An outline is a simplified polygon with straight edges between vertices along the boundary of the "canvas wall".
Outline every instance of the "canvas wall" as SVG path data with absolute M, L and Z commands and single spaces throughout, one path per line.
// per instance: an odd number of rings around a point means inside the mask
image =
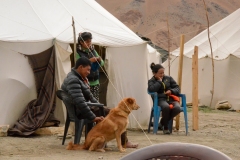
M 218 101 L 227 100 L 232 104 L 234 110 L 240 110 L 240 92 L 239 94 L 240 86 L 240 74 L 239 70 L 240 66 L 240 59 L 234 56 L 230 55 L 229 57 L 223 60 L 214 60 L 215 72 L 214 70 L 215 75 L 214 88 L 214 95 L 212 105 L 213 108 Z M 198 89 L 199 87 L 199 103 L 203 105 L 209 106 L 211 100 L 212 80 L 212 63 L 210 58 L 202 58 L 198 60 L 199 66 L 199 71 L 198 69 L 199 75 L 198 80 L 199 84 Z M 192 59 L 184 56 L 183 61 L 183 66 L 182 93 L 186 94 L 188 102 L 192 102 Z M 178 72 L 178 64 L 179 58 L 172 55 L 171 59 L 172 63 L 171 64 L 171 75 L 177 82 Z M 165 72 L 168 73 L 168 68 L 166 67 Z M 167 61 L 162 65 L 167 66 Z
M 115 107 L 119 102 L 123 98 L 128 97 L 132 97 L 136 99 L 141 109 L 132 112 L 135 118 L 131 115 L 129 119 L 129 123 L 128 128 L 140 128 L 138 121 L 142 126 L 146 126 L 148 124 L 151 108 L 151 99 L 147 92 L 148 71 L 146 66 L 148 65 L 147 58 L 147 53 L 146 43 L 141 45 L 132 46 L 121 48 L 115 48 L 111 47 L 107 48 L 106 53 L 106 69 L 110 78 L 108 86 L 107 97 L 107 101 L 108 107 Z

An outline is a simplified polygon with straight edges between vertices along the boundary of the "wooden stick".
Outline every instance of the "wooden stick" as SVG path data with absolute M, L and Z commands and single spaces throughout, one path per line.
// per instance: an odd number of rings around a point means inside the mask
M 212 76 L 213 74 L 212 81 L 212 86 L 211 95 L 210 108 L 212 106 L 212 102 L 214 93 L 214 62 L 213 57 L 212 46 L 210 38 L 209 24 L 209 20 L 208 16 L 207 9 L 205 2 L 205 0 L 203 0 L 203 1 L 205 8 L 206 15 L 208 27 L 207 29 L 208 31 L 208 38 L 210 46 L 211 52 L 212 67 Z
M 169 73 L 169 77 L 170 75 L 170 34 L 169 29 L 168 16 L 168 11 L 167 14 L 167 21 L 168 35 L 168 63 Z
M 75 25 L 74 18 L 72 15 L 72 22 L 73 32 L 74 46 L 73 52 L 74 60 L 73 64 L 74 63 L 73 65 L 75 65 L 76 61 L 76 53 L 77 55 L 76 48 L 76 38 Z M 74 135 L 75 133 L 75 126 L 74 122 L 72 123 L 70 123 L 70 127 L 72 130 Z
M 182 76 L 183 60 L 184 44 L 184 35 L 181 35 L 180 46 L 179 62 L 178 73 L 178 84 L 180 88 L 181 91 L 182 85 Z M 176 127 L 175 125 L 176 130 L 179 130 L 180 120 L 180 115 L 179 113 L 176 117 Z
M 74 55 L 74 63 L 76 63 L 76 53 L 77 55 L 76 48 L 76 37 L 75 26 L 74 17 L 72 17 L 72 23 L 73 31 L 74 45 L 73 53 Z
M 198 48 L 196 45 L 194 48 L 194 55 L 192 57 L 192 110 L 193 108 L 192 114 L 192 116 L 193 120 L 192 118 L 193 129 L 194 131 L 198 130 Z

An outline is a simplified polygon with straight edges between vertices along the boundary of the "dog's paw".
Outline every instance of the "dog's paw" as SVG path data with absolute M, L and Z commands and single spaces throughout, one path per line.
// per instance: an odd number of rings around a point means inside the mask
M 105 149 L 98 149 L 95 151 L 101 152 L 105 152 Z
M 110 148 L 103 148 L 107 151 L 112 151 L 114 149 Z
M 121 148 L 120 151 L 121 153 L 126 152 L 126 149 L 125 148 Z

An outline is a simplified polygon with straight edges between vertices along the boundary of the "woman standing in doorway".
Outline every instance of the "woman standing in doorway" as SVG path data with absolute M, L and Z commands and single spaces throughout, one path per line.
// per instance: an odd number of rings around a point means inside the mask
M 89 59 L 92 63 L 91 68 L 90 75 L 87 77 L 90 84 L 90 88 L 91 92 L 95 98 L 99 101 L 99 90 L 100 86 L 99 79 L 99 67 L 104 65 L 104 62 L 101 57 L 100 57 L 92 44 L 92 34 L 89 32 L 84 32 L 79 34 L 78 41 L 79 46 L 77 49 L 76 59 L 78 59 L 81 57 L 85 57 Z

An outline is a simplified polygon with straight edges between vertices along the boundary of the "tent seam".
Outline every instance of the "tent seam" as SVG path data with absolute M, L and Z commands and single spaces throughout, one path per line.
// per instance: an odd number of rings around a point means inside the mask
M 103 35 L 98 33 L 97 33 L 88 29 L 86 29 L 79 23 L 77 19 L 74 21 L 78 23 L 77 24 L 81 26 L 83 30 L 87 31 L 91 31 L 91 32 L 99 35 Z M 64 4 L 60 1 L 62 0 L 58 0 L 58 1 L 66 10 L 73 18 L 73 14 L 69 11 L 65 5 L 62 5 Z M 100 14 L 104 17 L 106 18 L 106 17 L 92 7 L 85 1 L 87 5 L 94 9 L 94 10 Z M 137 44 L 141 44 L 144 43 L 142 39 L 142 42 L 140 36 L 139 38 L 140 42 Z M 114 39 L 122 40 L 120 39 L 119 39 L 115 37 L 116 38 Z M 121 26 L 117 25 L 118 26 L 122 28 L 123 29 Z M 112 38 L 114 38 L 114 37 L 109 36 Z M 118 42 L 119 44 L 119 41 Z
M 52 36 L 50 33 L 44 32 L 42 31 L 27 25 L 16 21 L 8 18 L 1 15 L 0 16 L 2 17 L 13 22 L 20 24 L 35 30 L 43 33 L 48 34 Z
M 31 6 L 33 10 L 40 20 L 45 27 L 48 31 L 51 36 L 54 37 L 51 33 L 46 25 L 37 13 L 32 5 L 29 1 L 29 0 L 28 1 L 29 5 Z
M 73 14 L 68 10 L 66 6 L 64 6 L 60 0 L 57 0 L 66 10 L 70 15 L 71 16 L 73 17 Z M 81 24 L 77 23 L 82 27 L 83 30 L 84 28 Z M 78 20 L 73 20 L 76 21 Z

